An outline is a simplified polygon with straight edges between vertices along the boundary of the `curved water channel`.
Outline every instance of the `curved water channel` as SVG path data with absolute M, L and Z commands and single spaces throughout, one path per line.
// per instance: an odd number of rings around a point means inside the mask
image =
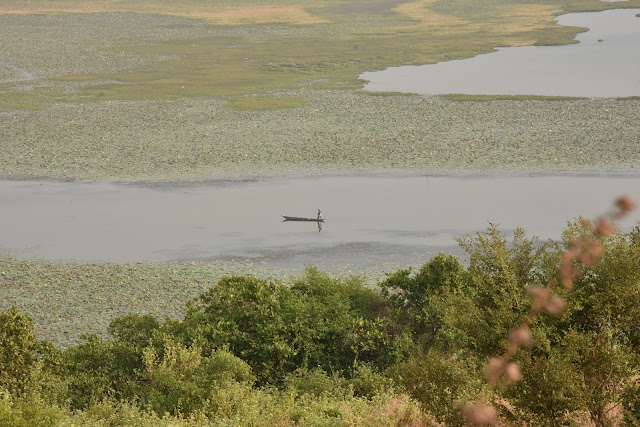
M 192 186 L 139 186 L 108 183 L 69 183 L 45 181 L 0 181 L 0 253 L 50 260 L 75 260 L 85 262 L 119 262 L 230 259 L 260 261 L 275 267 L 300 269 L 306 262 L 328 270 L 345 268 L 366 269 L 387 266 L 419 265 L 438 252 L 459 253 L 454 238 L 484 230 L 491 221 L 509 234 L 519 225 L 530 235 L 557 239 L 568 220 L 579 216 L 594 217 L 605 211 L 616 197 L 626 193 L 640 201 L 640 175 L 599 176 L 407 177 L 322 177 Z M 609 96 L 640 95 L 640 56 L 637 51 L 640 21 L 635 15 L 639 10 L 614 10 L 600 13 L 563 15 L 560 24 L 591 27 L 590 31 L 579 35 L 580 44 L 568 46 L 511 48 L 465 60 L 420 67 L 403 67 L 365 74 L 372 82 L 367 89 L 431 93 L 529 93 L 539 95 Z M 319 207 L 327 220 L 320 232 L 315 223 L 281 223 L 281 215 L 313 217 Z M 480 77 L 481 82 L 461 73 L 465 69 Z M 622 226 L 632 225 L 633 217 Z
M 308 263 L 330 270 L 340 267 L 366 269 L 384 266 L 419 265 L 438 252 L 457 253 L 456 237 L 485 230 L 489 222 L 497 223 L 508 235 L 519 225 L 529 234 L 545 238 L 558 238 L 567 221 L 579 215 L 593 217 L 607 210 L 617 195 L 628 194 L 640 201 L 640 176 L 590 176 L 432 177 L 422 176 L 305 178 L 184 187 L 149 187 L 103 183 L 74 183 L 22 181 L 0 181 L 0 224 L 0 252 L 50 260 L 69 259 L 88 262 L 120 262 L 222 259 L 245 259 L 268 262 L 270 266 L 297 269 Z M 281 214 L 293 216 L 314 216 L 322 208 L 326 221 L 321 232 L 313 222 L 282 222 Z
M 588 31 L 576 35 L 577 44 L 558 46 L 533 46 L 500 48 L 494 53 L 483 54 L 467 59 L 420 66 L 408 66 L 394 67 L 381 71 L 364 73 L 359 77 L 369 81 L 364 90 L 377 91 L 391 91 L 434 95 L 454 93 L 500 95 L 530 95 L 596 97 L 619 97 L 640 96 L 640 18 L 636 16 L 640 9 L 618 9 L 592 13 L 575 13 L 558 16 L 557 21 L 560 25 L 582 27 L 588 27 Z

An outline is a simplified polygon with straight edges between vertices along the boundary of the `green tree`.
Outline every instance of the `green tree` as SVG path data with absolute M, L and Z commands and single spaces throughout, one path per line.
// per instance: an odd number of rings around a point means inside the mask
M 15 307 L 11 307 L 7 312 L 0 313 L 0 388 L 4 388 L 10 391 L 20 391 L 24 384 L 36 359 L 36 351 L 38 347 L 33 329 L 32 319 L 27 315 L 19 313 Z
M 584 403 L 580 395 L 581 381 L 578 366 L 573 363 L 568 353 L 575 351 L 568 345 L 554 347 L 549 354 L 541 354 L 521 353 L 517 359 L 521 367 L 523 379 L 505 390 L 504 394 L 510 405 L 510 409 L 503 411 L 516 421 L 540 425 L 554 426 L 571 424 L 570 419 L 575 412 L 584 409 Z
M 602 254 L 599 262 L 593 265 L 578 265 L 581 272 L 575 280 L 575 290 L 567 295 L 568 309 L 562 324 L 568 332 L 562 344 L 569 342 L 573 351 L 571 360 L 578 366 L 578 374 L 582 382 L 581 395 L 595 425 L 609 425 L 612 421 L 610 413 L 621 408 L 625 395 L 625 390 L 640 373 L 640 245 L 640 237 L 636 231 L 600 238 Z M 590 225 L 580 221 L 570 226 L 565 235 L 565 244 L 569 246 L 571 238 Z
M 206 357 L 216 349 L 225 347 L 250 365 L 259 379 L 264 382 L 283 377 L 284 373 L 292 368 L 291 360 L 296 354 L 290 329 L 295 326 L 285 322 L 282 315 L 282 300 L 290 291 L 286 286 L 254 277 L 233 276 L 223 278 L 210 289 L 188 305 L 184 321 L 176 326 L 174 331 L 189 345 L 196 345 L 202 348 Z
M 86 409 L 91 405 L 104 399 L 126 400 L 138 396 L 142 379 L 141 373 L 144 367 L 142 359 L 142 353 L 129 343 L 117 340 L 105 341 L 94 335 L 86 336 L 86 342 L 65 350 L 52 363 L 50 370 L 65 384 L 71 409 Z
M 570 423 L 572 415 L 579 411 L 587 411 L 596 425 L 604 426 L 613 424 L 612 412 L 620 411 L 628 397 L 633 395 L 633 381 L 640 373 L 636 339 L 640 325 L 640 240 L 634 232 L 600 238 L 597 247 L 603 251 L 600 262 L 594 264 L 587 258 L 576 261 L 573 292 L 558 287 L 555 291 L 566 300 L 566 309 L 557 317 L 541 313 L 531 326 L 533 337 L 532 349 L 516 352 L 515 360 L 521 365 L 522 381 L 511 387 L 496 390 L 510 404 L 503 407 L 505 415 L 514 417 L 519 422 L 553 425 Z M 463 241 L 471 256 L 469 270 L 473 279 L 466 306 L 461 305 L 457 296 L 452 299 L 451 310 L 445 318 L 443 329 L 470 340 L 474 354 L 490 357 L 502 353 L 509 329 L 518 326 L 530 304 L 524 291 L 534 284 L 544 287 L 556 280 L 555 273 L 565 250 L 575 245 L 578 237 L 589 233 L 591 225 L 583 221 L 577 221 L 567 227 L 563 243 L 533 248 L 532 241 L 517 235 L 510 247 L 495 229 L 475 240 L 468 238 Z M 459 348 L 463 349 L 465 341 L 458 339 Z
M 116 318 L 110 324 L 108 330 L 109 334 L 116 340 L 128 343 L 137 348 L 145 348 L 156 332 L 160 330 L 160 323 L 151 315 L 142 315 L 132 314 Z
M 520 324 L 524 316 L 531 308 L 531 300 L 526 294 L 526 290 L 533 286 L 545 286 L 555 273 L 555 267 L 546 256 L 549 244 L 538 244 L 536 238 L 526 238 L 524 230 L 517 228 L 510 243 L 506 236 L 498 230 L 497 226 L 491 224 L 487 231 L 473 236 L 467 236 L 457 239 L 469 258 L 469 280 L 461 293 L 461 298 L 452 298 L 451 303 L 461 305 L 458 311 L 454 305 L 448 305 L 445 321 L 447 328 L 459 336 L 467 329 L 466 337 L 473 346 L 471 350 L 479 356 L 490 357 L 502 353 L 508 344 L 508 335 L 511 329 Z M 537 329 L 537 324 L 531 329 L 536 339 L 536 346 L 548 346 L 544 330 Z
M 460 405 L 475 399 L 479 394 L 483 387 L 482 375 L 476 367 L 474 359 L 461 358 L 455 354 L 449 355 L 433 347 L 426 351 L 421 348 L 415 348 L 407 359 L 402 360 L 388 372 L 402 388 L 408 392 L 411 397 L 417 400 L 428 413 L 436 417 L 438 421 L 447 425 L 463 425 L 463 421 L 460 415 Z
M 319 366 L 329 373 L 340 372 L 347 374 L 357 361 L 370 363 L 379 368 L 386 366 L 397 356 L 390 331 L 382 317 L 386 311 L 383 300 L 377 292 L 364 286 L 364 281 L 356 276 L 344 279 L 332 278 L 327 274 L 319 272 L 315 267 L 309 267 L 303 276 L 294 282 L 284 308 L 286 323 L 292 327 L 295 340 L 296 356 L 294 360 L 297 367 L 314 368 Z
M 223 278 L 208 291 L 190 304 L 183 322 L 172 327 L 173 333 L 186 343 L 201 346 L 205 355 L 217 348 L 228 346 L 229 351 L 249 363 L 261 384 L 277 384 L 296 369 L 320 367 L 329 373 L 339 372 L 347 376 L 356 361 L 369 362 L 380 368 L 395 357 L 392 342 L 385 323 L 378 317 L 385 304 L 375 291 L 365 288 L 361 279 L 334 279 L 312 267 L 290 286 L 251 277 L 236 276 Z
M 229 410 L 226 405 L 242 405 L 241 398 L 250 392 L 254 379 L 250 366 L 224 349 L 215 350 L 207 357 L 202 356 L 202 351 L 198 346 L 187 347 L 169 337 L 165 337 L 161 352 L 152 347 L 147 347 L 144 351 L 144 366 L 145 389 L 140 398 L 143 405 L 147 406 L 160 415 L 167 413 L 174 415 L 188 415 L 199 411 L 208 413 L 213 416 Z M 241 391 L 234 399 L 222 398 L 220 392 L 230 388 L 234 388 Z
M 634 425 L 632 426 L 640 425 L 640 378 L 637 378 L 624 388 L 623 413 L 624 414 L 623 421 L 626 425 Z
M 380 283 L 381 292 L 387 303 L 395 315 L 395 321 L 407 326 L 412 336 L 424 338 L 428 343 L 432 343 L 442 326 L 442 314 L 439 310 L 439 302 L 451 295 L 460 293 L 469 278 L 464 268 L 454 256 L 450 255 L 439 254 L 423 265 L 417 274 L 411 276 L 411 268 L 399 270 L 392 274 L 388 274 L 384 281 Z

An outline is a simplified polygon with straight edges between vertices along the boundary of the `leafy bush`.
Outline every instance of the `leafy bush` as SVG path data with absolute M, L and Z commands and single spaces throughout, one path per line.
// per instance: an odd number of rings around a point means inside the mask
M 191 303 L 183 322 L 174 326 L 173 333 L 188 343 L 196 343 L 202 347 L 205 355 L 217 348 L 224 346 L 251 366 L 260 383 L 276 384 L 298 368 L 314 368 L 319 366 L 327 372 L 348 372 L 356 360 L 384 365 L 394 357 L 393 345 L 384 323 L 376 315 L 382 301 L 373 290 L 365 288 L 361 280 L 353 278 L 346 280 L 334 279 L 312 268 L 290 287 L 258 278 L 237 276 L 224 278 L 199 298 Z
M 349 397 L 353 394 L 349 387 L 349 382 L 337 373 L 330 376 L 323 370 L 319 368 L 311 369 L 301 368 L 286 377 L 283 384 L 284 389 L 296 395 L 304 395 L 309 394 L 317 397 L 327 395 L 342 399 Z
M 35 335 L 33 329 L 32 319 L 26 315 L 18 313 L 14 306 L 9 311 L 0 313 L 0 388 L 4 388 L 10 390 L 18 390 L 22 388 L 25 379 L 29 373 L 35 360 L 35 354 L 37 347 Z
M 4 392 L 0 392 L 0 425 L 6 426 L 19 427 L 46 426 L 56 427 L 63 424 L 63 421 L 68 417 L 68 413 L 64 410 L 47 404 L 40 399 L 28 398 L 14 398 L 8 393 Z
M 223 278 L 208 291 L 190 304 L 182 324 L 178 325 L 175 332 L 187 343 L 200 345 L 205 355 L 211 354 L 215 349 L 227 346 L 231 352 L 249 364 L 261 382 L 282 378 L 286 372 L 293 369 L 292 359 L 297 351 L 293 346 L 291 329 L 296 326 L 284 322 L 282 310 L 283 299 L 290 290 L 284 286 L 253 277 L 232 276 Z
M 224 391 L 237 385 L 244 392 L 230 404 L 234 406 L 240 405 L 244 395 L 250 393 L 253 379 L 250 367 L 245 363 L 225 350 L 214 350 L 209 357 L 203 357 L 201 349 L 197 347 L 189 348 L 166 337 L 161 356 L 153 347 L 147 347 L 144 352 L 146 389 L 141 397 L 143 404 L 159 414 L 187 415 L 201 411 L 215 414 L 221 410 L 225 412 L 234 412 L 224 407 L 229 404 L 229 394 Z M 220 390 L 228 397 L 220 400 Z
M 66 387 L 71 409 L 84 409 L 95 403 L 105 399 L 125 400 L 133 398 L 139 395 L 144 366 L 141 355 L 131 344 L 120 341 L 104 341 L 93 335 L 88 337 L 85 343 L 70 348 L 61 353 L 57 359 L 51 362 L 51 369 Z
M 394 383 L 392 378 L 374 369 L 370 365 L 360 362 L 352 368 L 349 380 L 349 384 L 352 389 L 355 396 L 359 397 L 372 398 L 377 395 L 388 393 L 392 393 L 394 388 Z
M 460 405 L 477 397 L 482 389 L 483 383 L 473 360 L 461 360 L 455 355 L 448 356 L 435 349 L 431 349 L 425 353 L 422 349 L 416 348 L 407 359 L 401 362 L 389 372 L 411 397 L 417 400 L 427 412 L 434 416 L 437 420 L 448 425 L 462 425 L 463 421 L 460 415 Z
M 286 321 L 295 328 L 297 354 L 295 358 L 295 365 L 312 368 L 319 366 L 328 372 L 339 372 L 348 373 L 356 361 L 371 363 L 380 368 L 389 364 L 396 356 L 396 350 L 390 333 L 384 320 L 379 317 L 385 311 L 383 299 L 374 291 L 365 287 L 361 279 L 353 277 L 344 280 L 333 278 L 312 267 L 307 269 L 306 274 L 292 285 L 286 307 Z
M 440 254 L 424 264 L 417 274 L 411 276 L 411 268 L 398 271 L 390 275 L 380 284 L 381 292 L 389 306 L 394 312 L 397 321 L 407 326 L 412 334 L 417 337 L 421 337 L 429 342 L 433 341 L 442 324 L 442 313 L 438 312 L 436 302 L 452 294 L 457 294 L 469 279 L 463 267 L 456 258 L 451 255 Z
M 153 336 L 154 332 L 160 329 L 160 324 L 157 319 L 150 315 L 140 315 L 134 314 L 120 317 L 113 320 L 110 324 L 108 330 L 111 336 L 117 340 L 125 342 L 137 348 L 142 348 L 148 345 Z
M 527 238 L 523 230 L 519 228 L 515 231 L 512 242 L 492 224 L 487 231 L 473 236 L 466 236 L 457 240 L 469 258 L 469 266 L 467 270 L 470 278 L 460 300 L 469 312 L 456 311 L 452 306 L 446 321 L 449 327 L 453 327 L 461 331 L 467 328 L 467 336 L 471 338 L 473 352 L 488 358 L 504 351 L 508 342 L 507 336 L 509 331 L 518 324 L 531 307 L 531 300 L 526 294 L 526 290 L 537 285 L 545 286 L 550 278 L 554 278 L 556 265 L 545 256 L 549 249 L 547 245 L 539 245 L 535 238 Z M 534 340 L 538 345 L 541 340 Z

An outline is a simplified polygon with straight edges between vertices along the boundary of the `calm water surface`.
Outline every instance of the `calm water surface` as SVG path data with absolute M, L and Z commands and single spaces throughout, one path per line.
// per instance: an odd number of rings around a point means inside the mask
M 382 71 L 363 73 L 360 78 L 370 81 L 364 88 L 373 91 L 394 91 L 410 93 L 431 94 L 461 93 L 468 94 L 511 94 L 592 97 L 617 97 L 640 96 L 640 18 L 636 17 L 640 9 L 621 9 L 592 13 L 580 13 L 561 15 L 557 20 L 560 25 L 586 27 L 590 30 L 577 35 L 578 44 L 559 46 L 532 46 L 508 48 L 500 48 L 497 52 L 479 55 L 468 59 L 444 62 L 430 65 L 393 67 Z
M 517 226 L 523 226 L 528 234 L 557 239 L 567 221 L 579 215 L 593 217 L 606 210 L 617 196 L 628 193 L 640 201 L 640 177 L 579 177 L 571 176 L 539 177 L 396 177 L 340 177 L 308 178 L 187 187 L 153 188 L 103 183 L 79 183 L 0 181 L 0 252 L 50 260 L 66 260 L 119 262 L 238 258 L 264 261 L 275 266 L 300 268 L 306 262 L 325 268 L 347 265 L 360 268 L 391 264 L 404 265 L 421 263 L 439 251 L 456 252 L 454 237 L 485 230 L 489 222 L 499 223 L 501 229 L 510 232 Z M 293 216 L 314 216 L 322 208 L 326 222 L 320 233 L 315 223 L 281 222 L 281 214 Z

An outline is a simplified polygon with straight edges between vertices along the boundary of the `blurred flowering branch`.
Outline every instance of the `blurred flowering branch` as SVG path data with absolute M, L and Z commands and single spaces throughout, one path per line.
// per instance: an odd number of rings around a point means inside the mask
M 500 356 L 493 357 L 488 361 L 485 373 L 488 383 L 494 386 L 503 378 L 509 385 L 518 381 L 522 378 L 520 364 L 511 361 L 518 349 L 531 346 L 532 336 L 530 327 L 539 312 L 543 310 L 552 315 L 559 315 L 564 311 L 566 304 L 563 298 L 554 294 L 555 288 L 559 282 L 566 290 L 571 291 L 574 287 L 574 280 L 582 271 L 580 265 L 589 266 L 595 265 L 601 257 L 603 249 L 598 239 L 616 232 L 618 227 L 616 223 L 636 207 L 634 200 L 628 196 L 623 196 L 616 200 L 609 212 L 597 218 L 594 222 L 583 220 L 584 232 L 579 236 L 571 240 L 567 249 L 563 252 L 561 262 L 557 270 L 558 280 L 553 280 L 545 287 L 532 287 L 527 290 L 527 294 L 533 299 L 532 307 L 519 326 L 511 330 L 508 335 L 509 344 L 505 352 Z M 495 425 L 498 420 L 498 413 L 495 407 L 483 401 L 478 401 L 463 408 L 463 415 L 467 423 L 474 425 Z

